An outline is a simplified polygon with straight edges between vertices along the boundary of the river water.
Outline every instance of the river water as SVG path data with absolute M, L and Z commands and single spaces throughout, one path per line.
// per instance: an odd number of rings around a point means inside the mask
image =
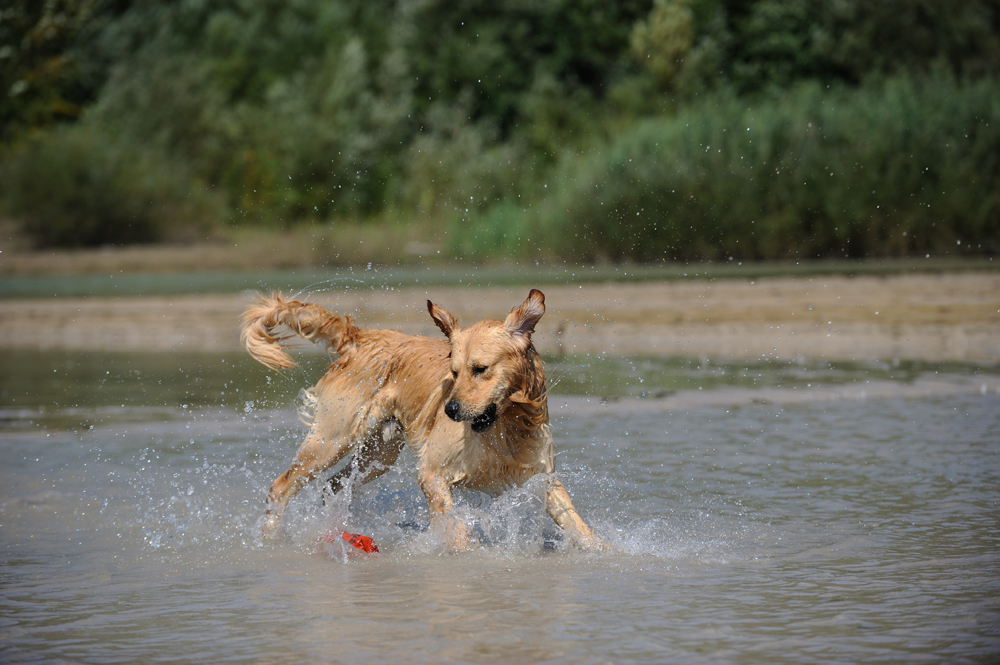
M 806 663 L 995 662 L 1000 655 L 1000 380 L 995 369 L 906 365 L 717 365 L 697 360 L 562 359 L 548 365 L 558 384 L 551 402 L 560 474 L 582 515 L 614 549 L 597 555 L 566 547 L 542 509 L 540 482 L 493 499 L 462 493 L 457 511 L 484 544 L 472 553 L 445 554 L 431 531 L 409 454 L 387 476 L 325 505 L 313 486 L 291 504 L 280 540 L 264 543 L 259 534 L 265 491 L 286 467 L 304 430 L 297 417 L 295 394 L 322 372 L 322 356 L 282 378 L 240 356 L 183 354 L 32 354 L 3 352 L 0 365 L 0 659 L 4 662 L 187 662 Z M 373 536 L 381 551 L 371 557 L 324 539 L 334 527 Z

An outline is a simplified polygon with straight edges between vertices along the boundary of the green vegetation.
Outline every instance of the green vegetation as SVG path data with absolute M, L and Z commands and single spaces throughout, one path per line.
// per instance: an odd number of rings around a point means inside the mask
M 193 189 L 183 166 L 169 163 L 128 143 L 96 132 L 91 126 L 58 127 L 26 146 L 18 146 L 7 154 L 0 175 L 6 184 L 8 205 L 16 213 L 22 214 L 27 222 L 24 231 L 41 246 L 63 246 L 137 243 L 161 239 L 184 239 L 207 227 L 222 211 L 221 206 L 197 189 Z
M 831 91 L 814 84 L 799 86 L 781 96 L 750 105 L 741 97 L 716 97 L 710 114 L 701 107 L 686 109 L 671 118 L 642 121 L 617 136 L 609 145 L 582 156 L 570 155 L 558 165 L 559 191 L 537 214 L 541 226 L 551 224 L 550 243 L 561 237 L 572 253 L 585 259 L 700 259 L 903 255 L 948 250 L 958 253 L 994 252 L 1000 244 L 1000 94 L 992 80 L 960 85 L 948 80 L 895 78 L 877 85 Z
M 195 238 L 227 226 L 338 228 L 357 225 L 434 243 L 446 256 L 589 261 L 798 258 L 997 253 L 1000 237 L 1000 1 L 814 0 L 637 0 L 405 2 L 278 0 L 12 0 L 0 14 L 0 203 L 38 246 L 78 246 Z

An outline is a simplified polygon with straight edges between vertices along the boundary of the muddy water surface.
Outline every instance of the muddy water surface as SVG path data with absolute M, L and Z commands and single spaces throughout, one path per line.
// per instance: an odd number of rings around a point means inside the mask
M 549 366 L 562 394 L 552 400 L 560 472 L 582 514 L 616 550 L 596 555 L 566 548 L 541 506 L 541 482 L 492 500 L 473 493 L 461 495 L 459 511 L 483 544 L 475 553 L 446 555 L 430 529 L 410 456 L 382 479 L 323 506 L 318 489 L 309 487 L 290 507 L 281 540 L 263 544 L 258 535 L 266 487 L 287 465 L 303 432 L 293 397 L 322 367 L 272 378 L 237 355 L 7 354 L 0 377 L 0 660 L 7 662 L 484 662 L 665 663 L 995 662 L 1000 650 L 1000 387 L 996 372 L 961 366 L 703 365 L 698 361 L 575 359 Z M 323 539 L 332 527 L 372 535 L 382 551 L 377 556 L 359 556 Z

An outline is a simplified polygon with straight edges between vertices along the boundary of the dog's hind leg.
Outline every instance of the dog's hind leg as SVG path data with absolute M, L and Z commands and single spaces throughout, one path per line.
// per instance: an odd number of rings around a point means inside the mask
M 342 460 L 350 451 L 355 441 L 347 432 L 333 432 L 316 424 L 301 445 L 290 467 L 273 482 L 267 498 L 266 522 L 264 528 L 265 536 L 269 537 L 276 534 L 280 514 L 290 499 L 303 487 L 324 471 Z
M 350 477 L 356 473 L 362 484 L 375 480 L 389 470 L 398 457 L 405 443 L 404 431 L 398 420 L 390 418 L 373 434 L 366 439 L 346 466 L 333 475 L 329 480 L 324 493 L 336 494 L 342 490 Z

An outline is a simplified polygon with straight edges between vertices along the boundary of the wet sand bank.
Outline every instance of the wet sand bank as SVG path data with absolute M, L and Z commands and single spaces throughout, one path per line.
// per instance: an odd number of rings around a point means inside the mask
M 831 276 L 546 286 L 538 285 L 546 294 L 547 311 L 536 332 L 536 343 L 543 355 L 606 353 L 616 355 L 694 356 L 711 358 L 868 360 L 893 359 L 1000 364 L 1000 275 L 990 272 L 847 277 Z M 238 318 L 254 294 L 248 293 L 161 297 L 35 299 L 0 301 L 0 319 L 8 348 L 42 350 L 142 351 L 185 350 L 216 351 L 239 349 Z M 316 293 L 309 299 L 337 312 L 352 315 L 359 325 L 396 328 L 414 334 L 439 335 L 426 314 L 427 298 L 444 305 L 464 323 L 483 317 L 500 317 L 525 297 L 526 288 L 467 288 L 460 286 Z

